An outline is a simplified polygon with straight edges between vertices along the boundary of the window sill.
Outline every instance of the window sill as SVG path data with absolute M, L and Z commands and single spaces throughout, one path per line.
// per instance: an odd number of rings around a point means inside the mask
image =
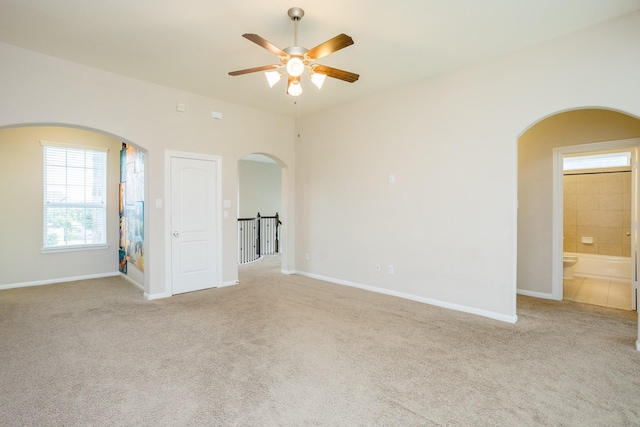
M 110 248 L 108 244 L 100 244 L 96 245 L 91 245 L 69 246 L 51 247 L 47 247 L 41 248 L 41 253 L 48 253 L 71 252 L 80 251 L 97 250 L 101 250 Z

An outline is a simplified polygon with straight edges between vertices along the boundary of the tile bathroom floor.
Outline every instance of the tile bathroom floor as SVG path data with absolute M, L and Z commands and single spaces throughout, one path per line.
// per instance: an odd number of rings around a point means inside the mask
M 631 285 L 630 281 L 574 276 L 574 279 L 563 279 L 563 298 L 570 301 L 626 310 L 631 310 Z

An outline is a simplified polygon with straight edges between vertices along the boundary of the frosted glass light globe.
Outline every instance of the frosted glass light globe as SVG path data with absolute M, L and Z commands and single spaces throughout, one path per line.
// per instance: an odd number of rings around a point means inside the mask
M 286 68 L 289 75 L 293 77 L 298 77 L 303 74 L 304 69 L 304 65 L 301 59 L 296 57 L 292 57 L 287 63 Z

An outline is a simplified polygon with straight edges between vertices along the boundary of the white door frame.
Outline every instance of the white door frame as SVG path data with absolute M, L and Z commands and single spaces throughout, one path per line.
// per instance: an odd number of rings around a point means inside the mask
M 221 157 L 217 156 L 198 153 L 185 152 L 169 150 L 165 150 L 165 204 L 164 208 L 165 220 L 165 293 L 168 297 L 173 295 L 172 284 L 172 265 L 171 242 L 172 229 L 171 218 L 171 158 L 182 158 L 186 159 L 212 161 L 216 162 L 216 186 L 215 205 L 217 208 L 217 231 L 218 240 L 216 243 L 217 248 L 218 284 L 222 284 L 223 273 L 222 256 L 222 206 L 221 202 L 222 188 L 221 180 L 222 172 Z
M 560 147 L 554 147 L 553 152 L 553 213 L 552 236 L 552 299 L 563 300 L 563 163 L 563 157 L 570 154 L 572 155 L 591 152 L 623 149 L 631 151 L 632 181 L 631 191 L 632 195 L 632 214 L 631 229 L 632 237 L 631 266 L 632 270 L 631 274 L 632 286 L 637 287 L 638 265 L 639 258 L 638 249 L 638 177 L 638 158 L 640 147 L 640 138 L 627 139 Z M 636 301 L 632 299 L 632 307 L 636 308 Z

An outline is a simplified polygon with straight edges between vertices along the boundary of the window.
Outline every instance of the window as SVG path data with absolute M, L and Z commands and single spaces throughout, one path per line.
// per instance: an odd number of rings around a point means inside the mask
M 80 249 L 98 245 L 106 246 L 106 177 L 107 149 L 65 145 L 43 141 L 44 161 L 44 250 L 61 250 Z
M 631 154 L 630 152 L 623 152 L 621 153 L 608 153 L 592 155 L 586 155 L 563 158 L 563 169 L 566 171 L 577 170 L 594 169 L 618 167 L 629 167 Z

